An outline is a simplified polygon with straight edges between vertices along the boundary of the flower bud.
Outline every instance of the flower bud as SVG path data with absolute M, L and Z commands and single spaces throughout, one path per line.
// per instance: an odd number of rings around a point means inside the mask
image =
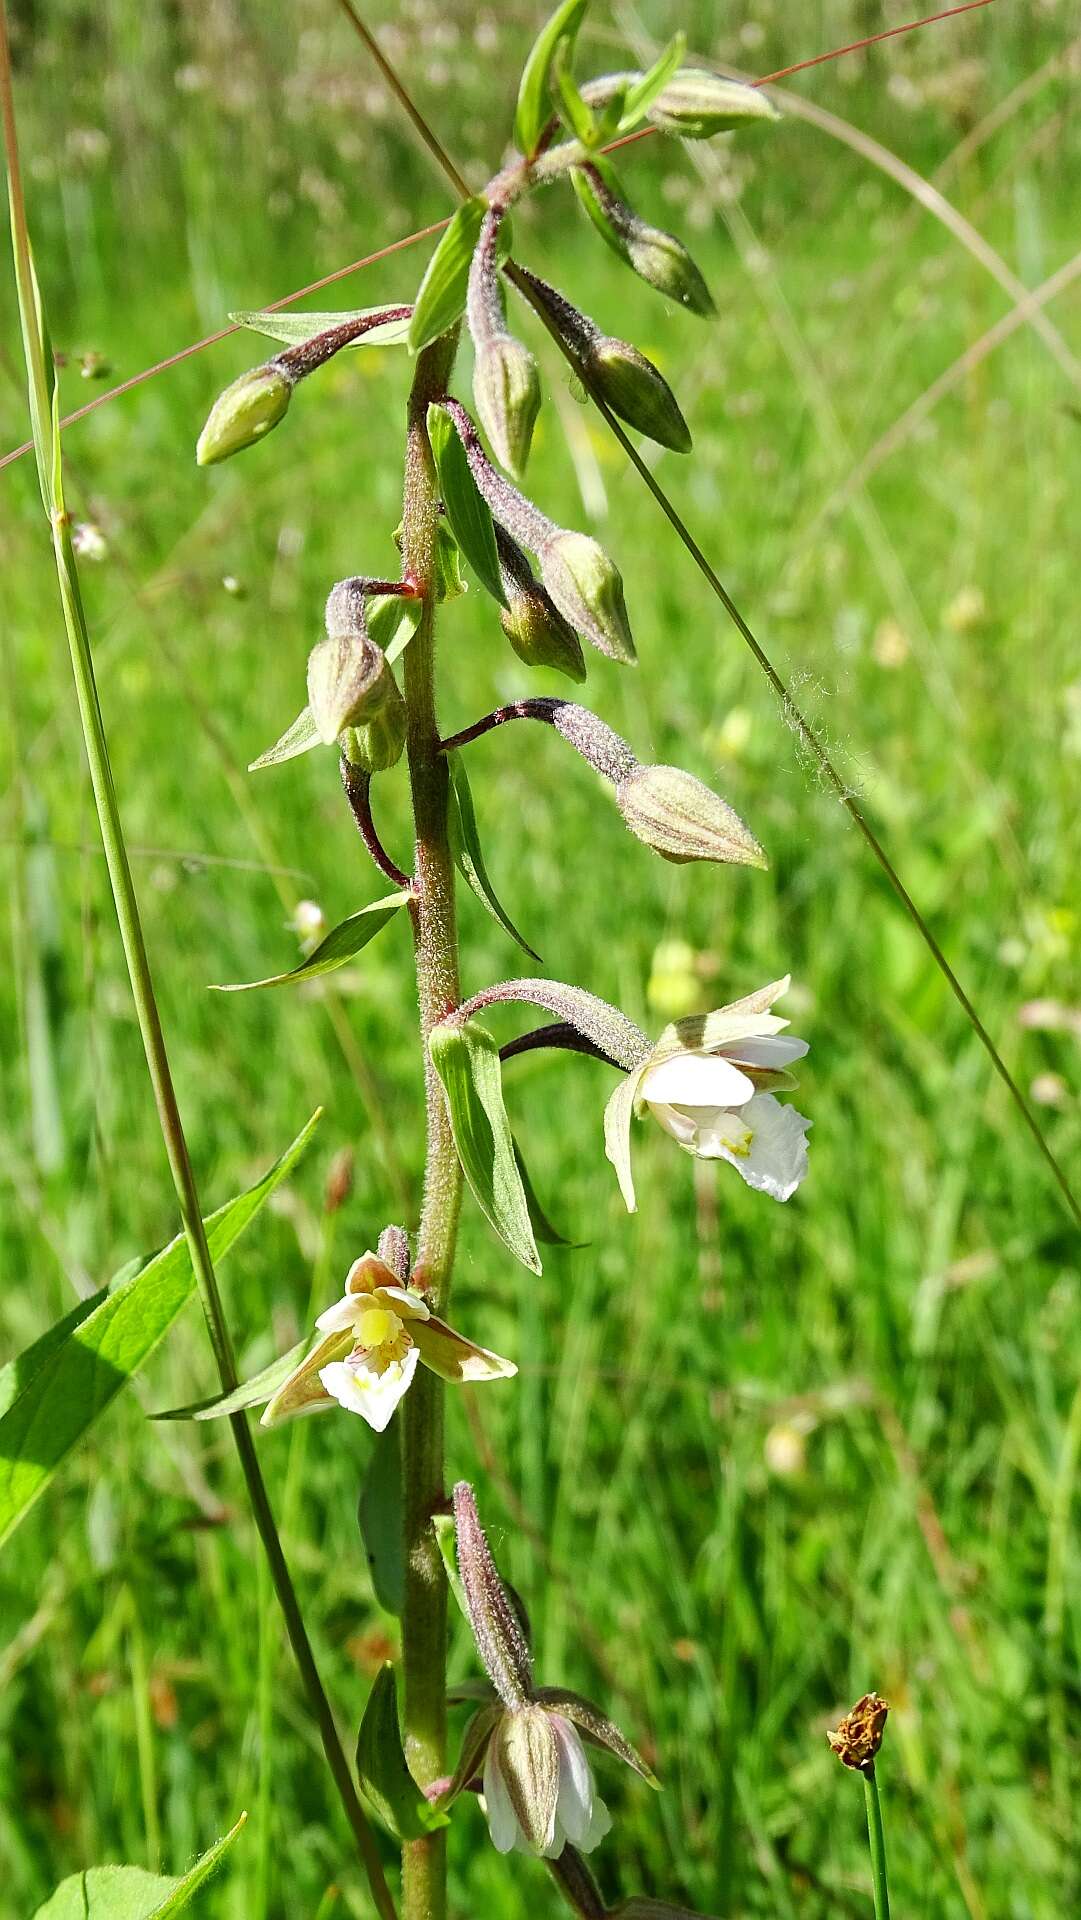
M 556 529 L 537 549 L 543 584 L 560 614 L 604 654 L 624 664 L 637 659 L 625 605 L 622 576 L 597 542 L 588 536 L 571 530 Z
M 587 364 L 606 403 L 620 418 L 658 444 L 675 451 L 688 452 L 692 444 L 690 431 L 670 387 L 654 364 L 632 345 L 612 337 L 598 339 Z
M 528 1700 L 533 1685 L 532 1664 L 529 1648 L 497 1570 L 480 1523 L 472 1488 L 465 1482 L 458 1483 L 453 1492 L 457 1556 L 470 1624 L 481 1660 L 503 1704 L 512 1710 L 521 1709 Z
M 549 666 L 578 682 L 585 680 L 586 672 L 581 646 L 575 631 L 557 610 L 548 593 L 535 581 L 527 556 L 505 530 L 497 527 L 496 538 L 501 573 L 507 604 L 500 612 L 501 623 L 514 651 L 526 666 Z
M 480 421 L 501 464 L 517 478 L 524 472 L 541 397 L 537 363 L 527 347 L 508 333 L 496 333 L 477 345 L 473 390 Z
M 676 767 L 639 765 L 616 784 L 616 799 L 627 826 L 640 839 L 671 862 L 682 863 L 699 860 L 767 867 L 765 854 L 730 806 L 694 776 Z
M 677 238 L 632 216 L 625 233 L 627 257 L 635 270 L 650 285 L 676 302 L 703 316 L 711 316 L 716 310 L 712 297 L 698 268 L 687 250 Z
M 377 692 L 386 664 L 381 650 L 359 633 L 329 636 L 314 647 L 308 660 L 307 681 L 309 705 L 320 738 L 326 744 L 333 744 L 346 727 L 354 727 L 379 711 L 387 697 L 385 685 Z
M 367 697 L 364 718 L 356 724 L 346 727 L 341 738 L 341 747 L 351 764 L 370 774 L 388 770 L 398 763 L 404 749 L 407 726 L 407 709 L 389 665 L 383 657 L 381 670 Z
M 223 391 L 213 406 L 198 440 L 196 452 L 197 464 L 202 467 L 222 461 L 253 444 L 276 426 L 286 414 L 292 394 L 293 380 L 272 360 L 242 375 Z
M 536 1854 L 545 1854 L 553 1842 L 560 1783 L 560 1753 L 552 1721 L 543 1707 L 526 1703 L 507 1713 L 500 1720 L 493 1736 L 491 1762 L 486 1770 L 485 1785 L 491 1791 L 494 1776 L 505 1788 L 521 1837 Z
M 776 121 L 780 116 L 767 95 L 757 88 L 721 77 L 707 70 L 688 68 L 677 72 L 648 107 L 647 117 L 659 130 L 688 139 L 706 138 L 738 126 L 748 120 Z

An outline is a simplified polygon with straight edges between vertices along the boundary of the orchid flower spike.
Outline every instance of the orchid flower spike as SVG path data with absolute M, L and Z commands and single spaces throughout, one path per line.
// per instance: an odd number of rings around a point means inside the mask
M 698 1158 L 728 1160 L 749 1186 L 783 1202 L 790 1198 L 807 1174 L 806 1134 L 811 1123 L 792 1107 L 781 1105 L 774 1095 L 797 1085 L 788 1068 L 808 1052 L 807 1042 L 782 1034 L 788 1022 L 768 1011 L 791 983 L 788 976 L 716 1012 L 676 1022 L 665 1029 L 652 1052 L 617 1085 L 605 1112 L 606 1154 L 614 1165 L 628 1211 L 635 1212 L 636 1202 L 630 1160 L 631 1119 L 649 1112 L 683 1149 Z
M 518 1368 L 511 1362 L 479 1346 L 433 1315 L 418 1290 L 401 1284 L 396 1274 L 377 1254 L 368 1251 L 349 1268 L 343 1296 L 318 1317 L 316 1324 L 321 1337 L 268 1403 L 260 1423 L 268 1427 L 300 1415 L 338 1405 L 364 1418 L 378 1433 L 385 1429 L 421 1363 L 450 1383 L 485 1381 L 513 1376 Z
M 497 1570 L 479 1520 L 472 1488 L 462 1481 L 454 1491 L 457 1553 L 467 1610 L 476 1644 L 498 1698 L 481 1708 L 465 1731 L 457 1770 L 439 1804 L 448 1804 L 469 1784 L 480 1784 L 493 1845 L 503 1854 L 514 1849 L 557 1860 L 568 1844 L 589 1853 L 612 1827 L 610 1812 L 596 1791 L 582 1736 L 615 1754 L 655 1788 L 659 1784 L 649 1768 L 610 1720 L 586 1699 L 566 1689 L 535 1687 L 532 1658 L 518 1617 Z

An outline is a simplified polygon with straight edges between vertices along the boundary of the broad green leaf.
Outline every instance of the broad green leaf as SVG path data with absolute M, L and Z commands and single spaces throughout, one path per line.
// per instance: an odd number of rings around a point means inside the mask
M 337 312 L 253 311 L 242 310 L 230 313 L 229 318 L 233 323 L 290 346 L 302 345 L 327 331 L 353 321 L 359 321 L 396 303 L 384 302 L 379 307 Z M 396 318 L 375 326 L 361 336 L 346 349 L 407 344 L 410 322 L 408 318 Z
M 514 1143 L 514 1152 L 525 1195 L 530 1218 L 536 1240 L 544 1244 L 577 1250 L 587 1243 L 574 1242 L 562 1235 L 549 1219 L 536 1193 L 516 1137 Z
M 468 1606 L 457 1562 L 456 1543 L 456 1527 L 453 1515 L 448 1513 L 438 1513 L 433 1516 L 433 1527 L 449 1586 L 457 1604 L 466 1620 L 470 1619 Z
M 412 896 L 403 890 L 368 905 L 337 925 L 320 943 L 307 959 L 291 970 L 253 982 L 215 985 L 210 990 L 224 992 L 239 992 L 279 986 L 285 983 L 303 981 L 336 970 L 366 946 Z
M 359 1496 L 357 1516 L 377 1600 L 388 1612 L 400 1616 L 404 1605 L 404 1563 L 402 1533 L 400 1420 L 394 1419 L 376 1439 Z
M 455 324 L 465 309 L 470 264 L 488 204 L 481 196 L 476 196 L 459 206 L 438 242 L 418 290 L 408 334 L 410 351 L 416 353 Z
M 440 407 L 433 405 L 428 410 L 428 427 L 442 500 L 455 540 L 483 586 L 504 608 L 508 604 L 503 585 L 491 512 L 476 487 L 464 448 L 448 416 Z
M 409 1772 L 401 1745 L 394 1666 L 387 1662 L 374 1681 L 360 1728 L 356 1758 L 359 1783 L 366 1800 L 398 1841 L 416 1840 L 449 1824 L 448 1817 L 429 1802 Z
M 541 959 L 514 926 L 498 900 L 488 875 L 480 842 L 474 807 L 461 752 L 453 751 L 447 755 L 451 784 L 449 830 L 455 862 L 470 887 L 492 915 L 517 944 L 534 959 Z
M 158 1420 L 207 1420 L 225 1417 L 248 1408 L 261 1405 L 270 1399 L 292 1372 L 308 1348 L 309 1341 L 306 1337 L 255 1375 L 230 1392 L 179 1408 L 157 1412 L 149 1417 Z
M 519 152 L 530 158 L 551 113 L 549 82 L 551 65 L 560 41 L 566 41 L 572 47 L 589 0 L 563 0 L 542 29 L 528 55 L 520 82 L 514 128 L 514 140 Z
M 274 745 L 248 765 L 248 771 L 252 772 L 276 765 L 305 753 L 322 744 L 310 707 L 306 705 L 303 710 Z
M 434 1029 L 428 1040 L 431 1058 L 445 1090 L 451 1124 L 460 1161 L 474 1196 L 493 1228 L 519 1261 L 536 1274 L 542 1271 L 503 1099 L 499 1051 L 496 1040 L 473 1020 L 457 1026 L 445 1024 Z
M 195 1288 L 191 1259 L 185 1236 L 179 1235 L 140 1270 L 85 1301 L 0 1372 L 0 1540 L 4 1541 L 48 1484 L 58 1467 L 109 1403 L 157 1347 Z M 216 1262 L 223 1258 L 271 1194 L 291 1172 L 305 1150 L 322 1111 L 316 1113 L 290 1147 L 259 1182 L 208 1217 L 206 1224 L 211 1257 Z
M 77 1873 L 64 1880 L 44 1905 L 38 1908 L 32 1920 L 169 1920 L 187 1907 L 192 1897 L 211 1875 L 247 1821 L 243 1813 L 233 1828 L 201 1857 L 186 1875 L 178 1877 L 156 1875 L 136 1866 L 101 1866 Z
M 620 132 L 629 130 L 638 122 L 678 69 L 683 58 L 686 46 L 686 35 L 678 31 L 651 68 L 636 81 L 627 91 L 619 124 Z

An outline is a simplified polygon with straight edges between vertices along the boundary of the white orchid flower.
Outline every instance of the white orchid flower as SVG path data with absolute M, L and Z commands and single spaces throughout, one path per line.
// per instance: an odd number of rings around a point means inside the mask
M 517 1713 L 504 1716 L 489 1742 L 483 1770 L 484 1804 L 493 1845 L 504 1855 L 514 1849 L 552 1859 L 558 1858 L 568 1842 L 583 1852 L 592 1851 L 612 1828 L 611 1814 L 595 1790 L 592 1772 L 579 1734 L 569 1719 L 557 1713 L 527 1706 Z M 525 1774 L 531 1786 L 540 1772 L 548 1789 L 535 1796 L 522 1788 L 522 1755 L 528 1749 L 531 1763 Z
M 365 1419 L 378 1433 L 384 1430 L 414 1377 L 419 1362 L 450 1383 L 512 1377 L 518 1368 L 511 1362 L 473 1343 L 431 1312 L 419 1291 L 401 1285 L 393 1271 L 378 1255 L 369 1251 L 349 1268 L 343 1296 L 320 1315 L 315 1323 L 322 1337 L 274 1395 L 261 1416 L 265 1426 L 337 1404 Z
M 613 1163 L 628 1210 L 635 1211 L 636 1203 L 630 1160 L 631 1119 L 649 1111 L 685 1151 L 696 1157 L 729 1161 L 748 1185 L 782 1202 L 791 1197 L 807 1173 L 807 1119 L 775 1098 L 775 1091 L 789 1091 L 796 1083 L 788 1069 L 809 1050 L 806 1042 L 783 1033 L 789 1022 L 769 1012 L 774 1002 L 788 989 L 790 976 L 711 1014 L 675 1022 L 665 1029 L 651 1054 L 618 1084 L 605 1112 L 606 1154 Z

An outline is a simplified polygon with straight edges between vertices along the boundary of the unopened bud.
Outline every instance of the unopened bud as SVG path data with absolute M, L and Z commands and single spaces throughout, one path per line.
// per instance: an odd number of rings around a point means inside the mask
M 633 222 L 626 232 L 627 256 L 635 271 L 654 288 L 697 314 L 708 316 L 716 312 L 712 297 L 698 268 L 688 251 L 676 237 L 633 217 Z
M 309 707 L 321 740 L 332 745 L 345 728 L 355 726 L 379 710 L 385 699 L 385 688 L 379 696 L 376 691 L 386 666 L 383 652 L 364 636 L 355 633 L 329 636 L 314 647 L 308 660 L 307 679 Z
M 607 336 L 596 343 L 589 365 L 604 400 L 620 418 L 658 444 L 678 452 L 689 452 L 692 443 L 690 431 L 670 387 L 654 364 L 631 344 Z
M 407 729 L 407 709 L 390 666 L 383 657 L 381 670 L 367 698 L 363 719 L 345 729 L 341 739 L 342 750 L 352 765 L 372 774 L 388 770 L 398 763 L 404 749 Z
M 505 530 L 497 527 L 496 537 L 501 573 L 507 604 L 500 612 L 501 625 L 514 651 L 526 666 L 551 667 L 577 682 L 585 680 L 586 670 L 580 642 L 574 630 L 558 611 L 545 589 L 536 582 L 526 555 Z
M 774 121 L 780 117 L 772 102 L 761 89 L 723 78 L 707 70 L 688 68 L 678 71 L 649 106 L 646 117 L 660 130 L 687 139 L 708 138 L 720 132 L 734 128 L 749 120 Z
M 524 344 L 506 332 L 494 334 L 477 345 L 473 389 L 478 415 L 499 462 L 518 479 L 524 471 L 541 399 L 539 375 L 535 358 Z
M 532 1661 L 516 1615 L 508 1599 L 479 1520 L 472 1488 L 462 1481 L 453 1490 L 457 1558 L 471 1626 L 480 1658 L 501 1700 L 509 1709 L 523 1708 L 533 1688 Z
M 545 1708 L 527 1703 L 505 1714 L 498 1723 L 493 1738 L 495 1768 L 504 1785 L 522 1838 L 537 1854 L 545 1854 L 553 1840 L 560 1783 L 560 1757 L 554 1728 Z
M 197 464 L 202 467 L 222 461 L 255 443 L 275 427 L 285 415 L 291 399 L 293 383 L 290 377 L 273 360 L 242 375 L 223 391 L 214 404 L 198 440 L 196 452 Z
M 575 531 L 556 529 L 537 549 L 543 584 L 560 614 L 604 654 L 624 664 L 637 659 L 625 604 L 622 577 L 596 540 Z
M 671 862 L 682 863 L 700 860 L 766 867 L 766 855 L 731 807 L 694 776 L 676 767 L 639 765 L 616 785 L 617 803 L 628 827 L 640 839 Z

